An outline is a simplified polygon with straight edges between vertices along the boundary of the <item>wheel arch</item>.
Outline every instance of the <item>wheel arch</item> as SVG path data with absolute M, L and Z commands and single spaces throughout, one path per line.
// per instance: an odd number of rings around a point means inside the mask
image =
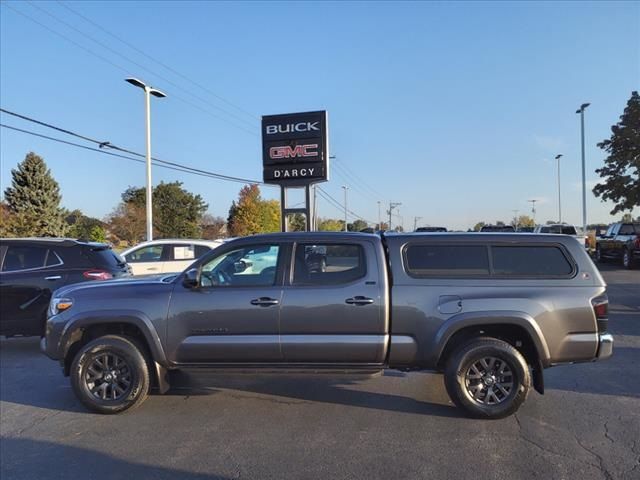
M 534 386 L 538 392 L 544 393 L 544 383 L 542 370 L 550 365 L 550 356 L 547 344 L 539 327 L 530 316 L 522 312 L 482 312 L 456 315 L 443 324 L 436 335 L 435 362 L 438 369 L 442 369 L 448 357 L 460 346 L 474 338 L 489 336 L 506 341 L 520 351 L 531 366 L 533 371 Z
M 63 332 L 60 344 L 64 374 L 69 375 L 70 367 L 74 357 L 81 348 L 90 341 L 101 336 L 113 334 L 122 336 L 133 340 L 139 345 L 148 361 L 150 374 L 156 385 L 163 394 L 168 388 L 165 377 L 167 364 L 164 350 L 157 332 L 150 320 L 141 315 L 137 315 L 131 312 L 107 312 L 103 311 L 72 318 Z

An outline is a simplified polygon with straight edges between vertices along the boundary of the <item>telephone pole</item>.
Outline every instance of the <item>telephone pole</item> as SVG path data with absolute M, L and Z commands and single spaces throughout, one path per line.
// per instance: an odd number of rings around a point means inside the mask
M 424 217 L 415 216 L 414 219 L 414 226 L 413 231 L 416 231 L 417 227 L 417 223 L 419 219 L 420 220 Z
M 378 230 L 382 230 L 381 219 L 381 202 L 379 201 L 377 202 L 378 206 Z
M 535 217 L 536 213 L 535 204 L 537 201 L 536 199 L 530 199 L 532 200 L 528 200 L 528 202 L 532 203 L 532 214 L 534 222 L 535 224 Z
M 348 231 L 347 220 L 347 196 L 348 186 L 344 185 L 342 187 L 344 190 L 344 220 L 345 224 L 344 227 L 344 231 L 347 232 Z
M 389 209 L 387 212 L 389 216 L 389 223 L 388 228 L 390 232 L 392 229 L 392 218 L 393 210 L 402 205 L 400 202 L 390 202 L 389 205 Z

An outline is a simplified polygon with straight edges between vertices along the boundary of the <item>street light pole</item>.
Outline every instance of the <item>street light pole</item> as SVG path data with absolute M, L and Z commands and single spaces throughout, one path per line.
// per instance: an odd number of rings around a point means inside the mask
M 347 220 L 347 209 L 348 211 L 347 204 L 347 194 L 348 186 L 344 185 L 342 187 L 344 190 L 344 220 L 345 224 L 344 227 L 344 231 L 347 232 L 348 231 Z
M 583 229 L 583 234 L 586 235 L 587 218 L 586 209 L 586 184 L 585 161 L 585 143 L 584 120 L 584 112 L 586 108 L 591 104 L 589 103 L 583 103 L 580 107 L 576 112 L 576 114 L 580 114 L 581 120 L 581 149 L 582 171 L 582 201 L 583 213 L 582 217 Z
M 412 230 L 416 231 L 417 227 L 417 222 L 423 218 L 421 217 L 415 216 L 414 219 L 414 229 Z
M 163 92 L 145 84 L 141 81 L 135 78 L 126 78 L 125 81 L 144 90 L 145 96 L 146 126 L 146 237 L 148 242 L 153 239 L 152 189 L 151 172 L 151 131 L 150 108 L 150 96 L 152 95 L 158 98 L 162 98 L 167 97 Z
M 381 219 L 381 202 L 379 201 L 377 202 L 378 206 L 378 230 L 382 230 Z
M 561 192 L 560 171 L 560 159 L 563 155 L 562 154 L 558 154 L 555 158 L 557 161 L 557 171 L 558 193 L 558 199 L 559 219 L 559 223 L 562 223 L 561 197 Z

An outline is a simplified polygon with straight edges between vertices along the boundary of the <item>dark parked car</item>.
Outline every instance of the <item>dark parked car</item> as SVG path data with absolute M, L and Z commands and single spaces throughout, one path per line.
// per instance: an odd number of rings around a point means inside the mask
M 70 286 L 58 290 L 52 300 L 42 350 L 60 363 L 80 401 L 92 411 L 116 413 L 141 404 L 152 386 L 165 393 L 172 380 L 169 370 L 194 379 L 208 368 L 215 370 L 239 368 L 313 372 L 325 370 L 371 373 L 386 368 L 444 371 L 446 389 L 454 402 L 474 417 L 499 418 L 516 412 L 532 387 L 544 393 L 543 369 L 560 364 L 605 359 L 612 355 L 613 339 L 608 333 L 606 285 L 581 243 L 564 235 L 484 234 L 416 234 L 370 235 L 359 233 L 312 232 L 257 235 L 232 240 L 195 261 L 184 273 L 164 277 L 136 278 Z M 238 268 L 238 259 L 253 259 L 251 268 Z
M 105 280 L 130 274 L 130 269 L 121 257 L 114 253 L 109 245 L 101 243 L 92 243 L 66 239 L 32 238 L 34 239 L 0 239 L 0 335 L 12 336 L 16 335 L 29 336 L 43 336 L 47 309 L 53 291 L 68 284 L 92 280 Z
M 417 232 L 428 233 L 447 232 L 447 228 L 443 227 L 438 227 L 428 226 L 426 227 L 419 227 L 414 231 Z
M 482 225 L 480 232 L 503 233 L 511 233 L 515 232 L 515 230 L 513 226 L 509 225 L 484 225 L 483 227 Z
M 630 269 L 634 268 L 640 261 L 640 223 L 616 223 L 611 225 L 604 235 L 596 238 L 596 248 L 595 257 L 597 262 L 601 262 L 605 260 L 614 260 L 621 261 L 625 268 Z

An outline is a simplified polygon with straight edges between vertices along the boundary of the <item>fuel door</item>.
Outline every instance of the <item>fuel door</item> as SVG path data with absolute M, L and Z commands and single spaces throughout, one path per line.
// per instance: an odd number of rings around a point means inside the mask
M 443 295 L 439 297 L 438 310 L 441 314 L 453 314 L 458 313 L 462 311 L 462 301 L 461 297 L 454 295 Z

